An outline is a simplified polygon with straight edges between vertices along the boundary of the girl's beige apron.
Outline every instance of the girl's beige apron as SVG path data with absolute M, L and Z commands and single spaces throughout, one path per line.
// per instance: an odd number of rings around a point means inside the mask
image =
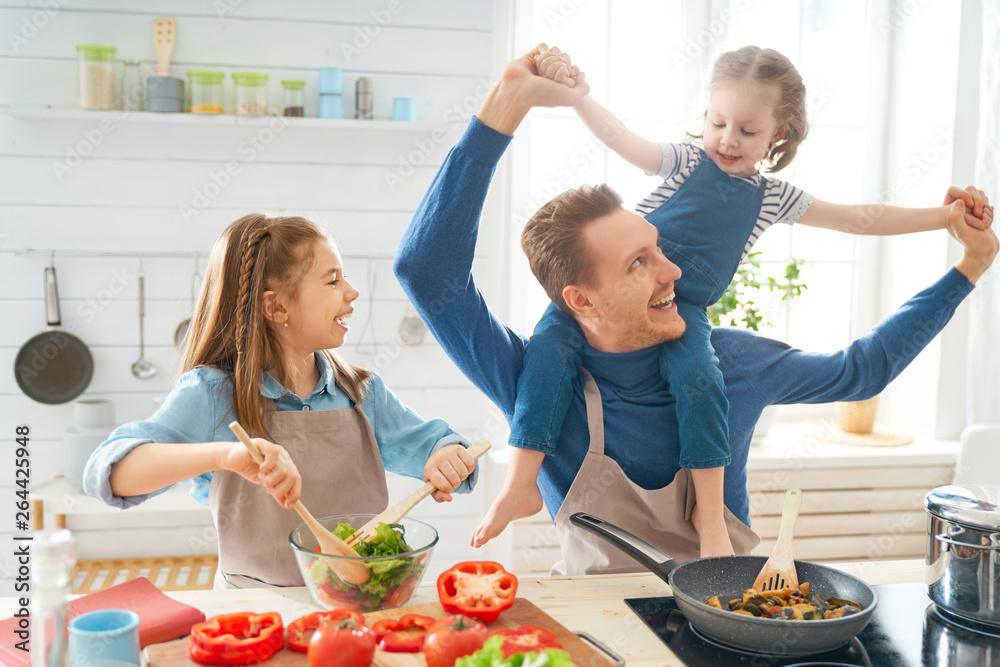
M 275 442 L 286 449 L 302 477 L 302 503 L 319 517 L 331 515 L 380 512 L 388 506 L 388 496 L 383 465 L 370 423 L 358 406 L 319 411 L 276 411 L 273 400 L 263 399 L 265 422 Z M 303 522 L 295 511 L 283 509 L 263 487 L 229 471 L 216 471 L 212 477 L 209 498 L 219 539 L 219 565 L 215 588 L 240 588 L 274 586 L 303 586 L 303 581 L 288 540 L 290 532 Z
M 570 522 L 568 517 L 577 512 L 586 512 L 622 528 L 655 546 L 679 562 L 699 558 L 699 538 L 690 518 L 695 498 L 689 470 L 681 469 L 670 484 L 661 489 L 647 490 L 633 483 L 615 460 L 604 455 L 604 430 L 603 407 L 599 388 L 588 371 L 581 369 L 585 378 L 584 392 L 590 436 L 588 452 L 555 518 L 555 523 L 563 558 L 552 567 L 552 575 L 573 575 L 646 571 L 644 567 L 616 547 Z M 747 554 L 761 539 L 726 508 L 726 522 L 736 554 Z

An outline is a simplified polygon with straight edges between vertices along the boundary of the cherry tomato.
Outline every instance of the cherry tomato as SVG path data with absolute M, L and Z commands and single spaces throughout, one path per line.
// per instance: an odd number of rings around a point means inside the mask
M 310 667 L 369 667 L 374 659 L 376 644 L 375 636 L 367 626 L 360 624 L 354 619 L 349 618 L 330 625 L 320 625 L 315 631 L 309 643 L 308 658 Z
M 475 652 L 481 648 L 490 635 L 489 629 L 482 623 L 477 620 L 462 616 L 447 615 L 438 619 L 428 630 L 423 649 L 428 667 L 452 667 L 457 659 Z

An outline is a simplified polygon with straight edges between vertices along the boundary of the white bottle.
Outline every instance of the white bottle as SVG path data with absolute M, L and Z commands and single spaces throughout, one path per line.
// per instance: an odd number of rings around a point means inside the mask
M 68 529 L 35 532 L 31 545 L 32 558 L 30 615 L 31 619 L 31 640 L 30 649 L 31 667 L 62 667 L 68 664 L 68 639 L 70 575 L 77 558 L 75 538 Z

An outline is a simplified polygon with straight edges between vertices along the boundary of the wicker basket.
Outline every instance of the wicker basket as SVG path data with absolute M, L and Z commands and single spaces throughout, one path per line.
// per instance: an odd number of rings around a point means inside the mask
M 847 433 L 866 434 L 871 434 L 874 428 L 878 402 L 878 395 L 867 400 L 854 402 L 843 402 L 839 404 L 839 428 Z

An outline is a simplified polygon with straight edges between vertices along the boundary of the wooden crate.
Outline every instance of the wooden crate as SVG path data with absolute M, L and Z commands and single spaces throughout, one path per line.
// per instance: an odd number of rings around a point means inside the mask
M 115 584 L 141 576 L 148 578 L 161 591 L 202 590 L 212 589 L 214 578 L 218 564 L 218 557 L 214 555 L 203 556 L 178 556 L 170 557 L 80 560 L 74 568 L 71 577 L 72 594 L 86 594 L 107 588 Z

